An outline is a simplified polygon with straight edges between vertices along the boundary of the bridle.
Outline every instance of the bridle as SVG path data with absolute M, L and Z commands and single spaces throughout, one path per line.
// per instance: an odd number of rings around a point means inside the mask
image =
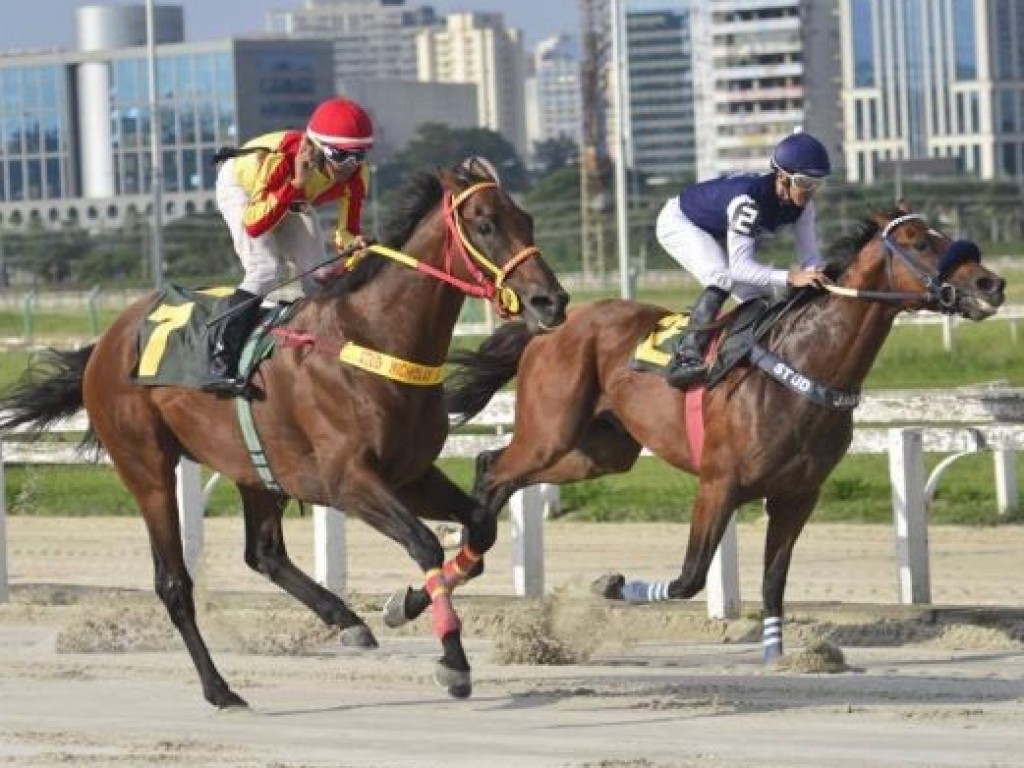
M 925 222 L 925 218 L 922 214 L 911 213 L 899 216 L 889 221 L 879 234 L 886 256 L 886 267 L 889 284 L 893 283 L 893 266 L 895 259 L 899 259 L 922 283 L 924 290 L 920 292 L 888 291 L 872 291 L 832 285 L 824 286 L 829 292 L 847 297 L 896 302 L 922 302 L 926 308 L 945 314 L 956 314 L 961 292 L 953 285 L 944 280 L 958 265 L 969 262 L 980 263 L 980 252 L 973 242 L 962 240 L 952 241 L 940 258 L 938 270 L 934 272 L 912 253 L 898 244 L 892 234 L 901 226 L 912 221 Z M 936 229 L 928 228 L 928 234 L 934 237 L 942 236 Z
M 480 190 L 499 187 L 498 182 L 486 181 L 473 184 L 457 194 L 447 193 L 443 200 L 443 211 L 446 227 L 443 270 L 436 268 L 402 252 L 379 244 L 370 245 L 366 250 L 386 257 L 431 276 L 456 288 L 466 294 L 492 301 L 499 315 L 504 318 L 520 314 L 522 305 L 520 298 L 512 288 L 504 284 L 509 275 L 521 264 L 532 257 L 541 255 L 537 246 L 528 246 L 521 249 L 500 266 L 496 265 L 473 244 L 465 232 L 459 208 Z M 454 275 L 453 264 L 455 257 L 461 257 L 473 281 L 462 280 Z M 345 262 L 345 268 L 351 268 L 360 256 Z

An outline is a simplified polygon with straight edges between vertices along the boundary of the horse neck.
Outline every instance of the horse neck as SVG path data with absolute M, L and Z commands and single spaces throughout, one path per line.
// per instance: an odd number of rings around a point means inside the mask
M 823 300 L 804 308 L 788 327 L 785 335 L 791 338 L 783 341 L 787 361 L 812 378 L 836 388 L 848 390 L 859 389 L 872 367 L 893 326 L 900 308 L 884 302 L 830 295 Z M 863 269 L 855 263 L 844 274 L 841 285 L 866 290 L 888 290 L 883 268 Z
M 379 350 L 424 364 L 440 365 L 445 358 L 465 297 L 463 293 L 433 277 L 393 261 L 388 264 L 370 283 L 352 297 L 350 304 L 342 309 L 342 328 L 353 322 L 359 325 L 360 335 Z M 437 209 L 426 216 L 400 251 L 437 269 L 444 269 L 445 225 L 441 211 Z

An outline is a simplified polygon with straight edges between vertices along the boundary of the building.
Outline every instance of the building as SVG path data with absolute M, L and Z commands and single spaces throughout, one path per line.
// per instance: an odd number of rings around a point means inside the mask
M 326 38 L 332 40 L 335 48 L 335 75 L 337 81 L 373 79 L 407 81 L 417 81 L 417 59 L 416 38 L 420 30 L 436 26 L 441 23 L 431 6 L 408 6 L 404 0 L 306 0 L 300 8 L 273 11 L 269 16 L 268 25 L 271 32 L 285 36 Z
M 845 158 L 850 180 L 867 183 L 923 165 L 983 179 L 999 178 L 1021 180 L 1024 175 L 1024 0 L 946 0 L 942 2 L 863 0 L 841 0 Z
M 627 117 L 629 128 L 630 166 L 646 175 L 672 179 L 694 175 L 696 168 L 696 144 L 694 84 L 690 9 L 683 2 L 679 11 L 629 11 L 625 17 L 628 93 Z
M 461 13 L 448 16 L 444 28 L 420 31 L 417 38 L 418 79 L 425 82 L 472 83 L 477 89 L 478 125 L 496 131 L 512 144 L 522 159 L 528 156 L 525 120 L 525 99 L 524 95 L 525 59 L 521 30 L 506 28 L 501 13 Z
M 87 6 L 77 9 L 78 50 L 73 51 L 0 57 L 0 226 L 57 226 L 73 221 L 91 229 L 120 225 L 131 213 L 144 214 L 151 208 L 150 104 L 144 6 Z M 265 39 L 237 39 L 195 44 L 183 43 L 183 12 L 180 6 L 157 6 L 155 17 L 163 203 L 167 217 L 215 209 L 213 154 L 219 146 L 237 144 L 253 136 L 283 127 L 302 126 L 317 103 L 334 92 L 331 44 L 318 42 Z
M 700 59 L 695 62 L 699 158 L 698 177 L 706 178 L 734 171 L 765 171 L 773 145 L 797 128 L 809 130 L 821 139 L 841 166 L 841 113 L 839 69 L 838 24 L 834 0 L 707 0 L 706 13 L 695 33 L 694 47 Z
M 531 152 L 536 143 L 560 139 L 569 139 L 579 147 L 581 143 L 582 117 L 582 96 L 580 76 L 581 63 L 577 46 L 573 38 L 560 34 L 548 38 L 538 43 L 533 53 L 533 72 L 526 85 L 526 100 L 527 136 Z

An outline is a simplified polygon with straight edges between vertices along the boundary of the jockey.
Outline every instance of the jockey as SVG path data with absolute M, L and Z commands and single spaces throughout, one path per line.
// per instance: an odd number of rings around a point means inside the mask
M 289 130 L 266 134 L 249 141 L 242 148 L 224 150 L 217 155 L 222 162 L 217 176 L 216 193 L 218 207 L 231 233 L 234 247 L 246 275 L 228 301 L 228 308 L 246 305 L 222 320 L 212 352 L 211 381 L 202 389 L 223 394 L 239 394 L 244 384 L 236 377 L 240 350 L 258 316 L 259 299 L 275 286 L 281 260 L 293 259 L 300 274 L 308 272 L 325 259 L 325 237 L 313 206 L 335 201 L 339 202 L 338 223 L 333 244 L 339 249 L 349 246 L 366 247 L 361 234 L 361 212 L 369 186 L 369 169 L 364 159 L 374 140 L 371 118 L 360 105 L 339 97 L 322 102 L 312 114 L 305 131 Z M 301 283 L 305 296 L 314 293 L 318 286 L 312 274 L 305 274 Z
M 660 245 L 704 286 L 690 314 L 690 324 L 696 327 L 712 324 L 730 292 L 739 300 L 770 293 L 774 287 L 821 286 L 826 280 L 821 270 L 823 263 L 816 241 L 814 195 L 831 171 L 829 156 L 824 146 L 814 136 L 798 132 L 784 138 L 772 151 L 770 173 L 727 176 L 689 185 L 665 204 L 657 219 L 656 234 Z M 704 357 L 711 332 L 684 333 L 669 364 L 666 379 L 671 385 L 681 388 L 706 380 L 707 368 Z M 756 260 L 756 246 L 762 235 L 788 225 L 793 227 L 799 267 L 788 271 L 765 265 Z

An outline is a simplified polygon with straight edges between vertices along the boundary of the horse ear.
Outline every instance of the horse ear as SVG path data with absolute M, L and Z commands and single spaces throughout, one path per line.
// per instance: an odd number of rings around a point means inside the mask
M 437 175 L 443 186 L 449 193 L 457 193 L 466 187 L 467 183 L 465 179 L 454 169 L 438 169 Z
M 911 213 L 911 207 L 908 201 L 903 196 L 896 201 L 896 209 L 903 214 Z

